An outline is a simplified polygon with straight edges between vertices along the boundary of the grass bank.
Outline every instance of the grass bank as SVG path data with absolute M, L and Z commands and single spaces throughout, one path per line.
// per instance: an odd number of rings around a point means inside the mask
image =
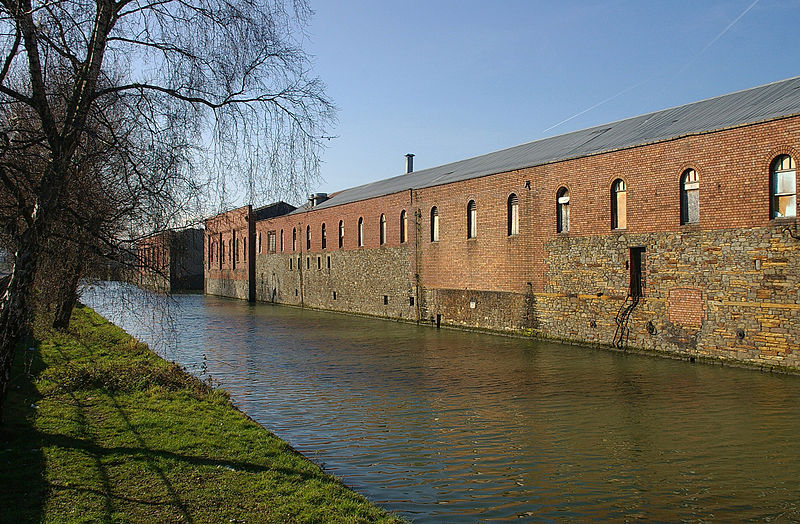
M 42 339 L 35 350 L 19 351 L 6 408 L 6 423 L 0 430 L 0 521 L 11 522 L 117 521 L 132 522 L 393 522 L 397 520 L 325 473 L 285 443 L 235 409 L 224 392 L 213 389 L 159 356 L 87 307 L 77 307 L 68 334 L 52 333 Z

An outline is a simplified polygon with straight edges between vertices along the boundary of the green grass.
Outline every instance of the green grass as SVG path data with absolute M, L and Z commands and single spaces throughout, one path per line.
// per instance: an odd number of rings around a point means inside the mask
M 6 423 L 0 430 L 0 522 L 396 522 L 396 518 L 373 505 L 293 450 L 290 446 L 233 408 L 225 392 L 213 389 L 157 355 L 85 306 L 75 310 L 69 334 L 48 333 L 34 350 L 19 350 L 6 408 Z

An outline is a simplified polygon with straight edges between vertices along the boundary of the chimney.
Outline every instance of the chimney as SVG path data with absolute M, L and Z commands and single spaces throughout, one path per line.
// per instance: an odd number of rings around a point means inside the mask
M 314 193 L 309 196 L 309 201 L 312 208 L 328 199 L 327 193 Z
M 405 173 L 407 174 L 413 172 L 413 160 L 414 154 L 405 154 L 406 162 L 406 166 Z

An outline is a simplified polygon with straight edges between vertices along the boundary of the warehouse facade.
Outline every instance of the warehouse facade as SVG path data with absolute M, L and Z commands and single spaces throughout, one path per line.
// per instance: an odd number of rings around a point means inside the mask
M 317 197 L 305 207 L 258 219 L 248 207 L 209 219 L 206 225 L 206 259 L 212 268 L 222 246 L 235 259 L 236 241 L 251 245 L 250 258 L 242 258 L 237 269 L 217 267 L 206 276 L 206 292 L 240 298 L 621 347 L 642 348 L 690 358 L 704 357 L 778 368 L 800 368 L 800 281 L 796 165 L 800 143 L 800 77 L 534 142 L 493 153 Z M 248 223 L 246 235 L 237 221 Z

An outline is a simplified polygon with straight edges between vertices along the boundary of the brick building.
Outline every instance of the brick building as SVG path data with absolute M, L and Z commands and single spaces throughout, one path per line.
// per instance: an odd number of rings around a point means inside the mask
M 539 336 L 587 343 L 632 347 L 695 358 L 711 358 L 779 368 L 800 368 L 800 273 L 795 168 L 800 148 L 800 77 L 529 143 L 492 153 L 352 188 L 330 195 L 320 195 L 298 210 L 284 206 L 267 218 L 243 207 L 208 220 L 205 246 L 207 267 L 206 292 L 240 298 Z M 244 250 L 239 267 L 236 250 Z
M 165 230 L 137 241 L 137 257 L 138 261 L 137 282 L 141 286 L 159 291 L 168 292 L 202 290 L 204 281 L 203 244 L 204 235 L 201 229 Z

